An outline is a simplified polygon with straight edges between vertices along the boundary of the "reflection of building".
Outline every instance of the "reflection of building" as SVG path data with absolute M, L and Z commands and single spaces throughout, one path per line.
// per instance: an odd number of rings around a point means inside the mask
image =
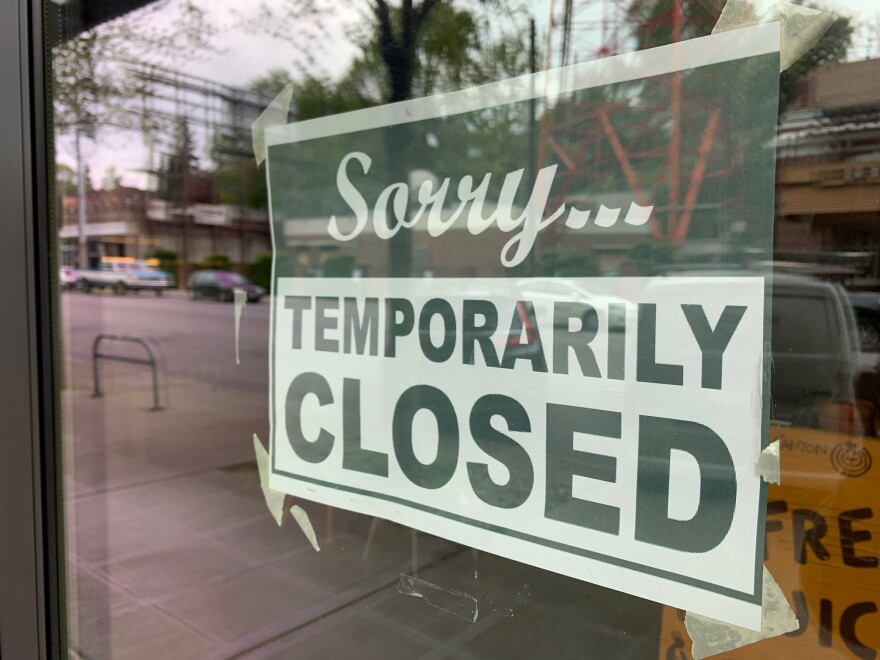
M 95 266 L 102 256 L 129 256 L 140 259 L 153 248 L 160 248 L 187 255 L 188 263 L 197 263 L 212 254 L 225 254 L 235 264 L 248 264 L 271 249 L 267 212 L 226 204 L 191 204 L 184 209 L 164 200 L 150 199 L 150 192 L 128 187 L 118 187 L 113 189 L 92 191 L 87 194 L 87 221 L 84 232 L 88 242 L 90 265 Z M 62 200 L 62 215 L 59 235 L 64 264 L 72 265 L 75 261 L 79 237 L 77 197 L 67 197 Z
M 776 252 L 866 250 L 875 254 L 872 276 L 880 276 L 880 210 L 880 85 L 880 59 L 824 66 L 807 76 L 800 95 L 781 119 L 778 140 L 778 189 L 776 235 Z
M 121 186 L 111 190 L 92 191 L 87 193 L 86 212 L 87 221 L 84 230 L 89 249 L 89 260 L 93 264 L 102 256 L 129 256 L 142 257 L 142 251 L 137 247 L 138 228 L 143 214 L 146 192 L 133 188 Z M 62 198 L 59 235 L 61 247 L 62 261 L 65 265 L 73 265 L 76 259 L 79 238 L 78 215 L 78 197 L 71 196 Z
M 212 254 L 224 254 L 234 264 L 247 264 L 271 249 L 266 211 L 254 210 L 266 208 L 264 176 L 254 164 L 251 142 L 251 125 L 272 99 L 252 90 L 231 86 L 154 65 L 141 63 L 126 65 L 124 74 L 137 81 L 143 91 L 124 102 L 125 112 L 148 121 L 143 121 L 144 167 L 138 171 L 146 177 L 145 190 L 124 187 L 87 192 L 85 233 L 90 265 L 94 266 L 102 256 L 130 256 L 140 258 L 153 247 L 175 251 L 182 263 L 181 274 L 185 278 L 189 266 Z M 74 265 L 79 237 L 77 197 L 63 199 L 60 235 L 63 263 Z

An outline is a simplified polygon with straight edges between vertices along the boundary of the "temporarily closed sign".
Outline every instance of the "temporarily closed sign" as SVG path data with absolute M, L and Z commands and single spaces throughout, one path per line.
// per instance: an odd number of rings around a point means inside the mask
M 576 577 L 695 610 L 739 612 L 738 620 L 750 620 L 761 487 L 752 469 L 761 447 L 764 279 L 635 278 L 566 280 L 582 301 L 544 300 L 529 294 L 529 281 L 443 279 L 279 279 L 275 296 L 273 488 L 337 506 L 394 520 L 465 544 Z
M 304 498 L 394 521 L 476 548 L 586 581 L 745 626 L 759 628 L 765 488 L 753 470 L 766 439 L 765 345 L 768 314 L 766 280 L 749 272 L 665 277 L 589 277 L 537 278 L 521 274 L 540 248 L 542 232 L 653 224 L 654 206 L 633 202 L 624 208 L 580 207 L 556 196 L 558 164 L 542 166 L 528 182 L 522 166 L 477 173 L 448 171 L 391 182 L 383 148 L 396 124 L 428 122 L 441 117 L 447 134 L 466 133 L 492 104 L 525 102 L 537 86 L 520 80 L 450 95 L 271 129 L 267 134 L 275 261 L 272 305 L 271 488 Z M 452 240 L 452 234 L 491 243 L 484 257 L 508 277 L 425 276 L 390 278 L 374 271 L 335 278 L 306 277 L 307 250 L 344 250 L 369 258 L 392 243 L 399 232 L 422 232 L 425 241 Z M 760 63 L 742 68 L 743 81 L 778 74 L 772 28 L 702 40 L 701 47 L 607 60 L 574 76 L 578 87 L 600 86 L 697 67 Z M 409 156 L 423 165 L 456 163 L 461 154 L 478 154 L 479 136 L 446 148 L 433 127 L 425 147 L 414 144 Z M 772 189 L 772 159 L 763 158 L 750 171 L 761 177 L 745 196 Z M 451 270 L 458 255 L 440 251 L 430 258 L 436 268 Z M 755 125 L 741 116 L 744 143 Z

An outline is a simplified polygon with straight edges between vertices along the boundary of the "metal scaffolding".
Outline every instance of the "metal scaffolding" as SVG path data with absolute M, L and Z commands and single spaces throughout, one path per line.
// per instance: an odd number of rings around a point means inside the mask
M 640 35 L 661 29 L 671 42 L 682 41 L 683 19 L 682 0 L 671 0 L 669 9 L 640 22 L 630 14 L 641 4 L 630 0 L 552 0 L 546 50 L 547 88 L 543 97 L 537 153 L 537 167 L 544 166 L 546 159 L 555 158 L 560 164 L 561 183 L 555 187 L 556 198 L 550 200 L 550 208 L 555 208 L 571 194 L 576 185 L 600 184 L 611 170 L 621 170 L 637 204 L 648 206 L 658 188 L 666 189 L 665 204 L 652 215 L 650 229 L 654 239 L 678 246 L 687 237 L 701 188 L 706 178 L 722 174 L 707 172 L 707 164 L 722 121 L 719 111 L 712 113 L 704 126 L 693 127 L 701 136 L 695 152 L 682 154 L 682 73 L 670 74 L 668 94 L 659 103 L 655 111 L 668 117 L 669 137 L 666 149 L 645 149 L 639 145 L 645 134 L 639 130 L 624 140 L 615 127 L 615 114 L 626 110 L 629 100 L 585 100 L 566 104 L 564 99 L 554 99 L 549 91 L 570 89 L 571 64 L 620 54 L 635 49 Z M 721 9 L 717 0 L 699 0 L 705 27 L 689 16 L 690 27 L 699 33 L 709 33 L 712 27 L 706 17 Z M 555 225 L 542 234 L 541 247 L 552 247 L 559 241 L 561 228 Z M 689 171 L 683 171 L 683 156 L 693 163 Z M 663 167 L 655 166 L 662 159 Z

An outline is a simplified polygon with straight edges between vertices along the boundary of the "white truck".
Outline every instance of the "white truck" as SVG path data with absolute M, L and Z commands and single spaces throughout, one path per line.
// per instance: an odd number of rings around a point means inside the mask
M 170 274 L 159 270 L 146 262 L 125 258 L 105 258 L 102 262 L 99 269 L 79 270 L 75 271 L 75 288 L 88 293 L 95 289 L 111 288 L 115 294 L 123 295 L 129 291 L 138 292 L 142 290 L 154 291 L 157 296 L 162 295 L 163 290 L 174 287 L 174 279 Z

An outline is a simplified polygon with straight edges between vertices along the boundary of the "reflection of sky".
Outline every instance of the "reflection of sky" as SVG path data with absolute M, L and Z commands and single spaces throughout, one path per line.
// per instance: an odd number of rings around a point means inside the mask
M 301 19 L 290 25 L 290 40 L 277 39 L 242 28 L 257 12 L 258 3 L 242 3 L 235 0 L 213 0 L 200 3 L 209 21 L 217 27 L 216 52 L 185 61 L 168 63 L 184 72 L 232 86 L 243 86 L 271 69 L 284 68 L 296 76 L 307 71 L 335 77 L 341 75 L 357 53 L 346 32 L 352 24 L 362 20 L 367 3 L 335 3 L 335 9 L 322 14 L 321 18 Z M 113 166 L 124 184 L 145 187 L 146 177 L 141 173 L 147 165 L 147 149 L 141 134 L 104 130 L 97 144 L 86 144 L 82 150 L 89 162 L 93 183 L 99 186 L 106 170 Z M 596 20 L 601 17 L 601 1 L 596 0 L 594 10 L 582 9 L 574 25 L 581 27 L 580 37 L 573 38 L 573 56 L 579 60 L 589 59 L 599 40 Z M 880 32 L 880 11 L 871 8 L 862 0 L 822 0 L 822 7 L 852 17 L 860 24 L 872 21 Z M 519 0 L 503 0 L 494 20 L 504 30 L 527 25 L 527 16 Z M 178 14 L 182 0 L 172 0 L 158 11 L 149 12 L 139 20 L 157 28 L 171 24 Z M 535 19 L 540 48 L 545 50 L 550 0 L 539 0 L 527 5 Z M 857 29 L 850 58 L 862 59 L 869 53 L 876 56 L 880 47 L 880 34 L 871 41 L 867 30 Z M 68 165 L 75 166 L 73 140 L 59 138 L 58 160 Z M 194 130 L 194 138 L 204 157 L 206 135 Z M 279 7 L 296 4 L 298 0 L 267 0 L 267 4 Z M 320 26 L 327 35 L 322 39 L 316 37 Z M 555 2 L 556 12 L 560 11 L 563 3 Z M 308 63 L 307 53 L 315 60 Z
M 219 42 L 224 52 L 186 66 L 186 72 L 235 86 L 245 86 L 255 78 L 274 68 L 285 68 L 295 73 L 305 62 L 304 50 L 313 48 L 317 63 L 311 68 L 335 77 L 342 73 L 356 54 L 356 50 L 345 35 L 345 24 L 360 17 L 360 11 L 351 7 L 350 3 L 338 3 L 337 10 L 325 13 L 321 19 L 308 20 L 302 19 L 291 25 L 289 42 L 250 32 L 241 28 L 242 20 L 254 14 L 259 3 L 242 3 L 237 0 L 214 0 L 204 8 L 212 20 L 218 27 Z M 313 37 L 319 21 L 328 32 L 327 44 L 323 44 Z M 299 0 L 272 0 L 265 4 L 281 6 L 295 4 Z
M 242 26 L 256 13 L 257 3 L 241 3 L 234 0 L 213 0 L 199 3 L 204 10 L 208 21 L 216 27 L 215 52 L 184 61 L 170 60 L 167 65 L 190 75 L 198 76 L 227 85 L 245 87 L 254 79 L 273 69 L 286 69 L 295 76 L 305 70 L 304 52 L 309 49 L 316 62 L 307 69 L 336 77 L 342 73 L 356 53 L 345 33 L 345 25 L 361 14 L 343 2 L 335 11 L 325 13 L 319 21 L 328 36 L 324 45 L 313 37 L 318 19 L 300 20 L 291 24 L 290 39 L 286 41 L 262 35 Z M 89 164 L 92 182 L 99 187 L 106 171 L 112 166 L 124 185 L 145 186 L 147 177 L 142 173 L 148 166 L 148 151 L 141 133 L 103 130 L 96 145 L 83 140 L 82 151 Z M 160 29 L 174 22 L 180 11 L 181 0 L 173 0 L 159 10 L 145 12 L 135 25 Z M 58 161 L 75 168 L 75 147 L 72 139 L 63 136 L 58 138 Z M 191 128 L 199 155 L 204 159 L 208 136 L 193 123 Z M 273 5 L 295 4 L 298 0 L 270 0 Z

